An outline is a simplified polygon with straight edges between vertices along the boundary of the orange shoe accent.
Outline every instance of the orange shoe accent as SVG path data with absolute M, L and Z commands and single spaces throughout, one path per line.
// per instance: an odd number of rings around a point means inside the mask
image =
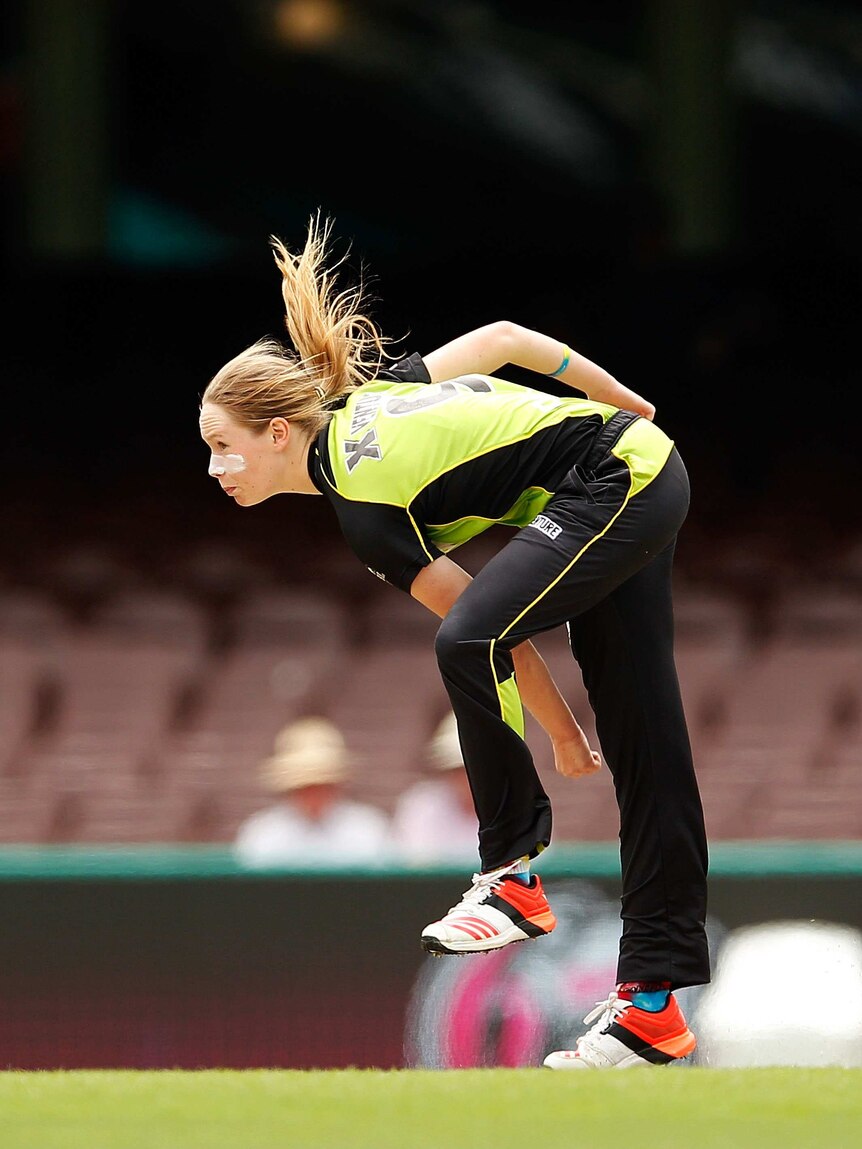
M 529 919 L 531 923 L 549 933 L 554 929 L 558 921 L 550 908 L 544 913 L 530 916 Z
M 517 878 L 504 878 L 493 892 L 513 906 L 523 916 L 540 926 L 542 917 L 549 917 L 556 926 L 556 919 L 551 911 L 545 892 L 541 887 L 541 879 L 537 877 L 535 886 L 529 886 Z
M 688 1028 L 685 1019 L 672 993 L 664 1010 L 652 1012 L 630 1006 L 618 1020 L 618 1024 L 627 1029 L 657 1050 L 674 1057 L 685 1057 L 696 1048 L 696 1038 Z
M 525 919 L 549 933 L 556 925 L 556 919 L 548 903 L 539 877 L 535 875 L 535 885 L 529 886 L 518 879 L 508 877 L 504 879 L 494 893 L 514 907 Z
M 654 1045 L 654 1049 L 676 1058 L 682 1058 L 687 1056 L 695 1050 L 697 1042 L 694 1034 L 686 1028 L 683 1034 L 659 1042 Z

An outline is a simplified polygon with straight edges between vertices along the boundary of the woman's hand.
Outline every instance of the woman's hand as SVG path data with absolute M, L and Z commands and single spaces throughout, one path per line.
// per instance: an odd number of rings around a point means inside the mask
M 591 388 L 592 392 L 589 397 L 596 401 L 606 403 L 635 413 L 650 421 L 654 420 L 656 408 L 651 402 L 617 381 L 609 378 L 608 380 L 602 380 L 595 386 Z
M 600 753 L 591 749 L 586 736 L 579 727 L 577 735 L 560 739 L 552 739 L 555 767 L 558 773 L 569 778 L 585 777 L 601 770 L 602 760 Z

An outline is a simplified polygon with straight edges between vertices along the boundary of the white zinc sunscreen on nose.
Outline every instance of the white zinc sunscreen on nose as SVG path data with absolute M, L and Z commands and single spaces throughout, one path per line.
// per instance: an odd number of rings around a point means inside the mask
M 213 477 L 238 474 L 245 470 L 246 464 L 244 457 L 239 454 L 228 454 L 224 455 L 212 454 L 208 474 Z

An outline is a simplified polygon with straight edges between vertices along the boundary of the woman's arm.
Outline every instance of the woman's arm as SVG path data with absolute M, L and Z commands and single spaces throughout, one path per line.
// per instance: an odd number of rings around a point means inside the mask
M 596 772 L 601 766 L 601 755 L 590 748 L 588 740 L 561 694 L 539 652 L 531 642 L 527 641 L 514 648 L 512 652 L 519 692 L 524 703 L 552 740 L 556 770 L 567 777 L 576 777 Z M 446 556 L 442 556 L 421 570 L 411 586 L 411 595 L 442 619 L 460 595 L 472 580 L 470 575 Z
M 437 382 L 467 373 L 492 374 L 508 363 L 548 376 L 552 375 L 584 394 L 591 400 L 630 410 L 651 420 L 655 413 L 654 405 L 622 384 L 605 370 L 552 337 L 507 321 L 498 321 L 467 333 L 422 357 L 433 381 Z M 567 356 L 569 362 L 559 374 L 555 374 Z

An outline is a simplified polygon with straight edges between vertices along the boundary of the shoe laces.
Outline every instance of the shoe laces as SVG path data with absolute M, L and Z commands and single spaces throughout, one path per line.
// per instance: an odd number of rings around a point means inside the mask
M 458 905 L 450 908 L 449 913 L 453 912 L 464 906 L 476 905 L 484 902 L 506 877 L 519 863 L 516 861 L 495 870 L 483 873 L 473 873 L 472 878 L 472 885 L 463 895 Z
M 631 1003 L 626 999 L 621 999 L 616 991 L 611 991 L 607 999 L 596 1003 L 595 1007 L 583 1018 L 584 1023 L 596 1022 L 588 1033 L 578 1039 L 578 1044 L 592 1034 L 601 1033 L 626 1011 Z

